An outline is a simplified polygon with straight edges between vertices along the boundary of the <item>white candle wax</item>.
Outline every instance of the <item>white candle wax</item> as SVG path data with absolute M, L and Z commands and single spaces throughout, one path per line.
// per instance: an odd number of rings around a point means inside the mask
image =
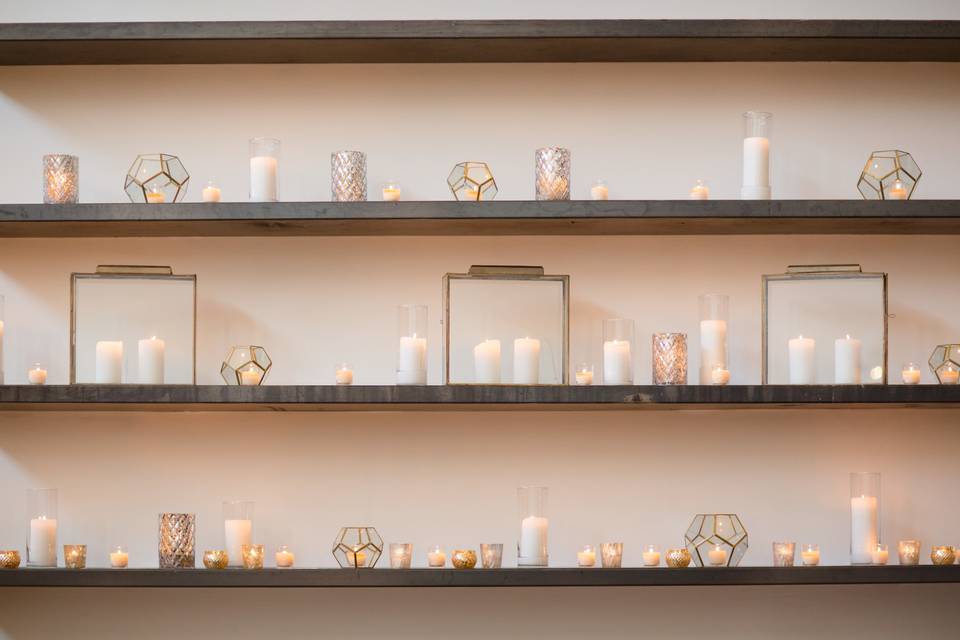
M 117 549 L 109 554 L 110 557 L 111 567 L 118 568 L 127 568 L 129 557 L 127 552 Z
M 871 560 L 872 564 L 877 565 L 886 565 L 888 561 L 889 557 L 889 550 L 875 546 L 871 552 Z
M 514 352 L 513 375 L 515 384 L 527 384 L 531 385 L 539 383 L 540 347 L 540 339 L 526 337 L 514 339 Z
M 146 199 L 148 203 L 165 203 L 165 198 L 164 193 L 158 190 L 154 190 L 146 193 Z
M 815 340 L 811 338 L 804 338 L 800 336 L 789 340 L 788 346 L 789 354 L 789 384 L 814 384 L 816 379 L 815 344 Z
M 769 138 L 755 136 L 744 138 L 743 143 L 743 187 L 769 187 Z
M 878 537 L 878 502 L 876 496 L 862 496 L 851 498 L 851 564 L 869 564 L 872 560 L 871 552 L 876 548 Z
M 446 556 L 445 552 L 438 549 L 436 549 L 428 552 L 428 565 L 435 568 L 445 566 Z
M 948 368 L 939 372 L 939 377 L 941 384 L 948 385 L 956 385 L 960 380 L 960 373 L 956 369 Z
M 123 343 L 120 341 L 98 341 L 96 345 L 95 382 L 99 384 L 120 384 L 122 380 L 123 358 Z
M 521 533 L 518 551 L 518 566 L 546 566 L 548 554 L 547 549 L 548 518 L 535 516 L 528 516 L 521 521 Z
M 633 372 L 630 341 L 611 340 L 604 342 L 603 349 L 604 385 L 623 385 L 632 383 Z
M 0 319 L 0 384 L 4 384 L 4 374 L 3 353 L 4 331 L 4 322 Z
M 426 384 L 426 358 L 427 342 L 425 338 L 420 338 L 415 333 L 411 336 L 404 336 L 400 338 L 398 366 L 398 384 Z
M 861 378 L 861 340 L 848 336 L 835 340 L 835 384 L 860 384 Z
M 256 386 L 260 384 L 262 372 L 252 365 L 245 370 L 240 370 L 240 382 L 241 386 Z
M 399 201 L 401 198 L 401 192 L 400 188 L 386 187 L 382 189 L 382 196 L 384 201 L 393 202 Z
M 336 384 L 339 385 L 351 385 L 353 382 L 353 372 L 350 368 L 343 367 L 336 370 L 335 376 Z
M 56 542 L 57 532 L 57 520 L 41 516 L 30 520 L 29 550 L 28 557 L 29 564 L 39 566 L 57 566 L 57 546 Z
M 709 200 L 709 188 L 705 185 L 700 182 L 697 183 L 691 190 L 689 194 L 689 198 L 693 200 Z
M 644 551 L 642 555 L 644 566 L 659 566 L 660 562 L 660 551 Z
M 277 158 L 270 156 L 256 156 L 250 158 L 250 202 L 268 202 L 277 201 L 277 171 L 278 167 Z
M 243 566 L 242 544 L 250 545 L 252 541 L 252 521 L 249 519 L 226 519 L 224 522 L 225 544 L 228 555 L 228 561 L 230 566 Z
M 593 370 L 580 370 L 575 372 L 575 380 L 577 385 L 586 386 L 593 384 Z
M 820 561 L 820 550 L 802 550 L 801 553 L 802 562 L 804 566 L 817 566 Z
M 207 203 L 218 202 L 221 200 L 221 191 L 219 187 L 212 185 L 205 186 L 202 191 L 202 201 Z
M 591 198 L 594 200 L 608 200 L 609 194 L 608 187 L 605 185 L 596 185 L 591 188 Z
M 596 557 L 596 552 L 592 550 L 585 550 L 577 552 L 578 566 L 585 567 L 592 567 L 595 565 Z
M 731 376 L 729 370 L 721 368 L 716 368 L 711 371 L 710 384 L 717 385 L 723 386 L 728 384 Z
M 713 566 L 722 566 L 726 564 L 728 552 L 723 548 L 719 546 L 716 546 L 708 551 L 708 557 L 709 563 Z
M 475 346 L 473 351 L 474 355 L 475 381 L 478 384 L 499 384 L 501 380 L 501 348 L 500 341 L 495 339 L 487 339 Z
M 28 383 L 35 385 L 44 385 L 47 379 L 47 371 L 38 365 L 28 371 Z
M 919 369 L 904 369 L 901 374 L 903 383 L 905 384 L 912 385 L 919 384 L 921 380 L 921 373 Z
M 701 320 L 700 325 L 700 384 L 717 384 L 712 378 L 713 370 L 727 363 L 727 323 L 723 320 Z
M 897 180 L 887 193 L 887 199 L 892 200 L 908 200 L 908 193 L 901 181 Z
M 275 558 L 276 566 L 279 568 L 290 568 L 294 566 L 295 555 L 288 550 L 276 551 Z
M 164 384 L 165 342 L 154 336 L 148 339 L 141 339 L 138 343 L 138 383 L 143 384 Z

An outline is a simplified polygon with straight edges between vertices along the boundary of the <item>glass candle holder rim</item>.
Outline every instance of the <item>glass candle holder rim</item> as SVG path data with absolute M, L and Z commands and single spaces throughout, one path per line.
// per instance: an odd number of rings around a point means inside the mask
M 763 119 L 768 120 L 773 118 L 773 112 L 766 111 L 752 110 L 747 110 L 742 113 L 744 118 Z

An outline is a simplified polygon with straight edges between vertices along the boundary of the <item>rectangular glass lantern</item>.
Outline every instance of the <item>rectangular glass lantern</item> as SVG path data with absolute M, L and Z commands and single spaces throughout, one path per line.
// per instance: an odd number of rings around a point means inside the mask
M 543 267 L 503 266 L 472 266 L 466 274 L 447 273 L 443 278 L 444 312 L 444 384 L 567 384 L 569 369 L 569 275 L 545 275 Z
M 95 273 L 73 273 L 71 277 L 71 342 L 70 383 L 195 384 L 196 300 L 196 275 L 174 275 L 170 266 L 98 266 Z
M 763 384 L 887 384 L 887 273 L 864 273 L 859 265 L 811 265 L 807 266 L 790 266 L 785 274 L 762 276 L 762 314 Z

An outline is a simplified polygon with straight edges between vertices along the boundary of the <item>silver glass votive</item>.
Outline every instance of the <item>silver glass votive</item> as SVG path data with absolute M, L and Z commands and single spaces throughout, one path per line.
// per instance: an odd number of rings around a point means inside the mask
M 79 157 L 65 154 L 51 154 L 43 156 L 43 204 L 65 204 L 78 202 L 79 186 Z
M 654 333 L 652 340 L 653 376 L 653 385 L 685 385 L 687 381 L 687 335 L 682 333 Z
M 159 517 L 159 568 L 195 568 L 195 514 L 175 513 L 161 513 Z
M 363 202 L 367 200 L 366 156 L 363 152 L 355 151 L 339 151 L 331 154 L 331 183 L 332 201 L 337 202 Z
M 538 148 L 535 153 L 535 178 L 536 200 L 570 200 L 571 159 L 569 150 L 561 147 Z

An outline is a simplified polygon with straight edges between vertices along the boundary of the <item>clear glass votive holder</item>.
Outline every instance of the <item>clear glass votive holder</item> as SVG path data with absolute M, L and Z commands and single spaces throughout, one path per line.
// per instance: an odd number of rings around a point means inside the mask
M 429 547 L 427 551 L 428 566 L 431 568 L 441 568 L 445 566 L 446 562 L 446 554 L 440 545 L 434 545 Z
M 347 363 L 341 363 L 335 366 L 335 384 L 343 386 L 352 385 L 354 380 L 354 372 L 352 367 Z
M 401 195 L 402 191 L 401 186 L 398 182 L 392 180 L 383 184 L 381 191 L 383 201 L 390 202 L 396 202 L 401 200 Z
M 820 562 L 820 549 L 818 544 L 801 544 L 801 558 L 803 566 L 818 566 Z
M 594 546 L 589 544 L 583 546 L 581 550 L 577 552 L 578 567 L 585 568 L 594 567 L 596 562 L 596 550 Z
M 773 567 L 790 567 L 794 566 L 795 554 L 795 548 L 796 546 L 794 542 L 773 542 Z
M 623 543 L 619 542 L 601 543 L 601 564 L 602 568 L 620 568 L 622 564 Z
M 42 367 L 40 363 L 34 363 L 33 367 L 28 370 L 28 383 L 32 385 L 43 385 L 47 382 L 48 373 L 46 369 Z
M 242 544 L 243 565 L 244 569 L 262 569 L 264 560 L 264 545 L 260 544 Z
M 602 179 L 598 179 L 593 184 L 590 191 L 592 200 L 609 200 L 609 189 L 606 181 Z
M 117 545 L 109 554 L 111 568 L 127 568 L 129 561 L 129 555 L 125 548 L 121 545 Z
M 644 546 L 642 554 L 644 566 L 649 567 L 656 567 L 660 565 L 661 557 L 659 546 L 654 544 L 649 544 Z
M 876 565 L 885 565 L 888 563 L 889 555 L 888 544 L 877 543 L 871 551 L 871 564 Z
M 921 549 L 921 542 L 918 540 L 903 540 L 898 542 L 898 556 L 899 564 L 903 566 L 914 566 L 919 564 L 920 553 Z
M 503 543 L 485 543 L 480 545 L 482 569 L 494 569 L 501 568 L 502 564 Z
M 84 569 L 86 565 L 86 560 L 87 546 L 82 544 L 77 545 L 63 545 L 64 561 L 66 569 Z
M 921 379 L 921 370 L 915 363 L 909 362 L 903 366 L 901 373 L 901 378 L 904 385 L 915 385 L 920 383 Z
M 588 386 L 594 384 L 594 368 L 592 364 L 582 363 L 576 367 L 574 377 L 576 386 Z
M 295 554 L 290 549 L 288 545 L 279 545 L 275 554 L 275 564 L 277 568 L 286 569 L 294 567 L 295 561 Z
M 390 566 L 393 569 L 409 569 L 411 566 L 413 545 L 410 543 L 393 543 L 389 544 Z

